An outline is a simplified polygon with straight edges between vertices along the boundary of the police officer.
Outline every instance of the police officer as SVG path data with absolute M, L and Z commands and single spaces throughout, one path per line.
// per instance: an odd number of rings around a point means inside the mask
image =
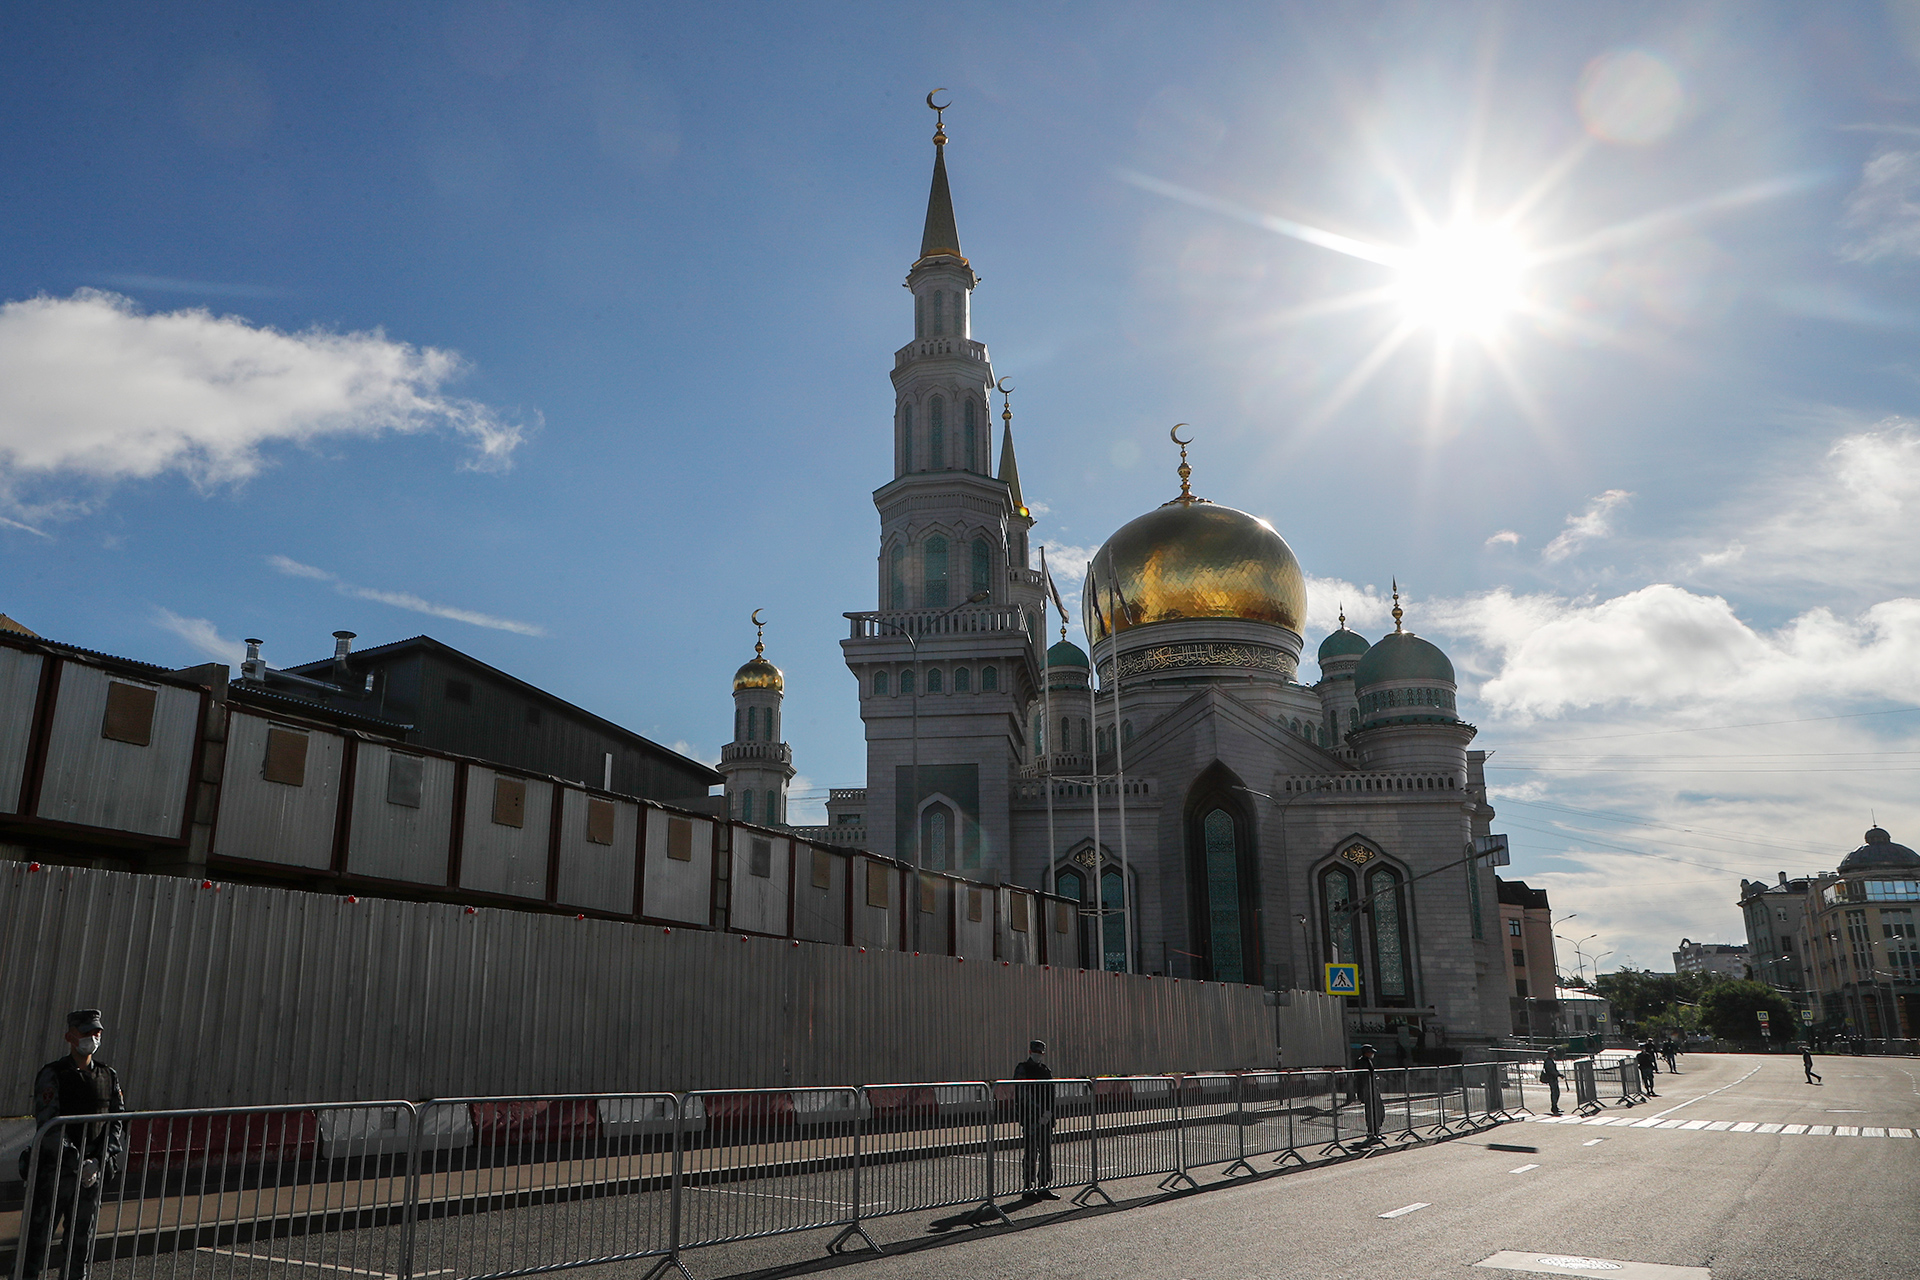
M 1022 1130 L 1024 1194 L 1029 1198 L 1052 1200 L 1060 1198 L 1052 1189 L 1051 1137 L 1055 1116 L 1055 1087 L 1052 1083 L 1053 1073 L 1045 1061 L 1046 1045 L 1042 1040 L 1032 1040 L 1028 1057 L 1015 1067 L 1015 1110 Z
M 48 1130 L 41 1148 L 32 1191 L 23 1275 L 29 1280 L 39 1276 L 48 1258 L 54 1226 L 63 1223 L 66 1255 L 63 1271 L 66 1280 L 86 1280 L 90 1263 L 97 1216 L 105 1182 L 118 1173 L 124 1150 L 124 1123 L 116 1121 L 60 1125 Z M 125 1112 L 126 1106 L 116 1071 L 96 1057 L 104 1033 L 100 1010 L 78 1010 L 67 1015 L 69 1053 L 39 1070 L 32 1093 L 37 1126 L 59 1117 Z M 25 1178 L 32 1148 L 21 1156 L 21 1176 Z
M 1363 1101 L 1367 1135 L 1362 1145 L 1384 1142 L 1381 1131 L 1384 1120 L 1385 1104 L 1379 1085 L 1374 1045 L 1364 1043 L 1360 1048 L 1357 1064 L 1359 1069 L 1355 1081 Z

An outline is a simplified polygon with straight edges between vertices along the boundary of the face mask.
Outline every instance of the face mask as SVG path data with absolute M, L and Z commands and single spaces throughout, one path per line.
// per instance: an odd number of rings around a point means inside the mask
M 96 1052 L 100 1046 L 102 1038 L 99 1034 L 81 1038 L 76 1045 L 77 1052 L 83 1056 L 89 1056 Z

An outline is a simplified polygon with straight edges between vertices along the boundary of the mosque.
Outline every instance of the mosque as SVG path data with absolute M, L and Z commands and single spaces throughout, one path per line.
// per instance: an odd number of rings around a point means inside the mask
M 1494 873 L 1473 851 L 1492 819 L 1474 729 L 1457 716 L 1455 671 L 1443 651 L 1406 628 L 1396 589 L 1393 632 L 1373 642 L 1342 624 L 1319 645 L 1317 684 L 1295 679 L 1305 637 L 1306 585 L 1297 557 L 1268 521 L 1196 495 L 1183 442 L 1176 495 L 1115 531 L 1087 567 L 1081 624 L 1092 655 L 1066 638 L 1065 610 L 1032 555 L 1009 404 L 1003 401 L 996 467 L 990 396 L 997 379 L 970 322 L 976 274 L 960 247 L 939 123 L 921 248 L 908 273 L 913 339 L 894 353 L 893 475 L 872 494 L 880 519 L 874 610 L 851 612 L 842 654 L 856 682 L 868 753 L 866 786 L 832 791 L 827 826 L 804 834 L 976 879 L 1055 889 L 1101 915 L 1086 966 L 1285 988 L 1322 987 L 1329 963 L 1358 966 L 1349 1019 L 1356 1028 L 1411 1027 L 1430 1041 L 1479 1042 L 1505 1033 L 1510 1022 Z M 783 824 L 792 753 L 779 732 L 783 676 L 758 647 L 735 677 L 736 730 L 721 759 L 730 813 L 744 821 Z M 1050 600 L 1062 623 L 1051 645 Z

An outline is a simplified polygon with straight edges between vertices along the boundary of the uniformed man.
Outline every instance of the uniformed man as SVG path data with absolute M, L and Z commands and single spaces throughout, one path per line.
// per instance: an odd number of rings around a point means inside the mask
M 63 1222 L 66 1258 L 63 1270 L 66 1280 L 85 1280 L 88 1273 L 98 1212 L 106 1181 L 118 1173 L 124 1149 L 124 1124 L 117 1120 L 84 1124 L 60 1124 L 46 1132 L 34 1178 L 22 1276 L 30 1280 L 39 1276 L 50 1254 L 52 1229 Z M 33 1086 L 35 1122 L 40 1126 L 57 1117 L 125 1112 L 126 1106 L 116 1071 L 96 1057 L 104 1033 L 100 1010 L 79 1010 L 68 1014 L 65 1037 L 71 1052 L 40 1069 Z M 32 1148 L 22 1153 L 21 1174 L 25 1178 Z
M 1052 1083 L 1053 1073 L 1045 1061 L 1046 1044 L 1034 1039 L 1030 1044 L 1029 1056 L 1015 1068 L 1015 1109 L 1022 1130 L 1024 1193 L 1028 1198 L 1054 1200 L 1060 1198 L 1052 1189 L 1051 1136 L 1055 1118 L 1055 1087 Z

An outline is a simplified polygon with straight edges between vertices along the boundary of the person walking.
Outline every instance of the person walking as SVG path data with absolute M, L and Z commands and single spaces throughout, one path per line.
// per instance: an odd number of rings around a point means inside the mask
M 1359 1073 L 1356 1079 L 1362 1099 L 1367 1130 L 1366 1145 L 1382 1143 L 1381 1129 L 1384 1121 L 1385 1105 L 1379 1082 L 1374 1046 L 1364 1043 L 1360 1049 L 1357 1066 Z
M 1823 1079 L 1813 1068 L 1813 1059 L 1810 1049 L 1803 1044 L 1802 1051 L 1803 1068 L 1806 1078 L 1806 1083 L 1811 1084 L 1821 1083 Z
M 1052 1190 L 1051 1133 L 1055 1118 L 1055 1087 L 1052 1083 L 1053 1073 L 1045 1061 L 1046 1043 L 1037 1039 L 1030 1042 L 1028 1057 L 1015 1067 L 1015 1113 L 1022 1130 L 1023 1146 L 1023 1189 L 1026 1196 L 1033 1199 L 1058 1200 L 1058 1195 Z
M 1654 1076 L 1657 1070 L 1656 1058 L 1651 1041 L 1642 1044 L 1636 1056 L 1636 1060 L 1641 1078 L 1644 1091 L 1649 1098 L 1659 1096 L 1654 1087 Z
M 61 1125 L 47 1131 L 35 1169 L 22 1275 L 33 1280 L 41 1274 L 51 1250 L 51 1236 L 55 1226 L 64 1226 L 65 1258 L 62 1273 L 66 1280 L 87 1280 L 98 1213 L 106 1181 L 117 1175 L 124 1152 L 124 1123 L 117 1120 Z M 67 1015 L 68 1054 L 40 1068 L 33 1087 L 33 1108 L 37 1126 L 59 1117 L 119 1113 L 127 1110 L 117 1072 L 96 1056 L 104 1034 L 100 1010 L 78 1010 Z M 25 1180 L 33 1151 L 30 1145 L 20 1156 L 20 1175 Z
M 1540 1075 L 1541 1082 L 1547 1085 L 1550 1095 L 1550 1114 L 1556 1116 L 1563 1115 L 1560 1105 L 1562 1071 L 1558 1059 L 1558 1051 L 1556 1047 L 1549 1047 L 1543 1060 Z
M 1672 1038 L 1668 1038 L 1661 1047 L 1661 1051 L 1667 1063 L 1669 1074 L 1677 1074 L 1678 1042 Z

